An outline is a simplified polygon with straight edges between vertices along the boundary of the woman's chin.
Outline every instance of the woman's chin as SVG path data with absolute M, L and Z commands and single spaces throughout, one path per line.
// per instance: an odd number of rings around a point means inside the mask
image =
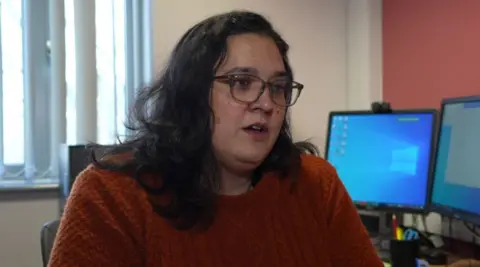
M 237 156 L 237 160 L 238 160 L 244 164 L 246 164 L 254 166 L 253 168 L 255 168 L 257 167 L 264 161 L 268 154 L 267 152 L 251 151 L 253 152 L 249 152 L 239 153 Z

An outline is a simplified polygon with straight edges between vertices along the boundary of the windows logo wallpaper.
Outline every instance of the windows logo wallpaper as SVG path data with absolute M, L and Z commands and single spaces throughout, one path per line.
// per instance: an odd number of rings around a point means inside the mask
M 421 207 L 425 205 L 426 195 L 426 189 L 428 182 L 431 143 L 434 115 L 426 112 L 421 114 L 360 114 L 336 115 L 331 118 L 328 144 L 327 159 L 336 169 L 347 190 L 354 201 L 358 203 L 385 204 L 395 206 Z

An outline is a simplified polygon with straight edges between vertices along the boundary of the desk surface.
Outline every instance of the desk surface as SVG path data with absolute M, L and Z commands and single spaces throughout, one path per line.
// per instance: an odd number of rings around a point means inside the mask
M 451 263 L 447 265 L 430 265 L 430 267 L 470 267 L 480 267 L 480 261 L 474 260 L 460 260 L 453 263 Z M 385 267 L 389 267 L 392 266 L 388 263 L 384 263 L 384 265 Z
M 435 265 L 430 265 L 430 267 L 446 267 L 447 265 Z M 387 267 L 391 267 L 391 264 L 387 263 L 384 262 L 384 266 Z M 449 265 L 448 264 L 449 267 L 453 265 Z

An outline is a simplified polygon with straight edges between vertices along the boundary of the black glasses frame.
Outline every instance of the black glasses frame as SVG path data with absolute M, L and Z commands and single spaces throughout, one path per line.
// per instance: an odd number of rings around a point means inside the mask
M 255 75 L 247 74 L 230 74 L 228 75 L 223 75 L 215 76 L 214 79 L 215 80 L 225 84 L 229 85 L 230 91 L 231 96 L 237 101 L 249 104 L 256 102 L 264 93 L 267 86 L 270 88 L 276 85 L 270 81 L 266 81 L 259 77 Z M 255 99 L 250 101 L 247 101 L 236 98 L 234 92 L 233 93 L 234 87 L 233 83 L 238 77 L 248 77 L 256 79 L 261 82 L 262 82 L 261 89 L 259 93 Z M 291 81 L 292 85 L 292 90 L 297 88 L 298 92 L 295 98 L 296 99 L 292 99 L 289 105 L 278 104 L 274 99 L 272 90 L 269 90 L 269 94 L 272 102 L 278 106 L 285 107 L 289 107 L 294 105 L 297 101 L 300 96 L 303 89 L 304 85 L 300 83 L 295 81 Z

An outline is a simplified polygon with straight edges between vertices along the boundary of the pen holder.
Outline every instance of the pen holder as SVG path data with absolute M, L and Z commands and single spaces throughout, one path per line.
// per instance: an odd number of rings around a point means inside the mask
M 393 238 L 390 242 L 390 258 L 392 267 L 417 267 L 417 259 L 419 255 L 420 243 L 418 239 L 410 240 L 393 240 Z

